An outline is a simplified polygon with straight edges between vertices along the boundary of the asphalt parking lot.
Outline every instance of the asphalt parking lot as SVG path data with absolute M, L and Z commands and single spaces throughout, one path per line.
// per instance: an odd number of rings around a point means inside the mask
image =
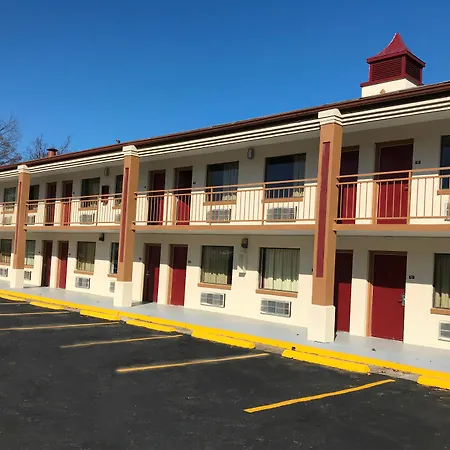
M 85 449 L 304 449 L 450 449 L 450 393 L 420 386 L 413 382 L 376 375 L 360 375 L 328 369 L 255 350 L 245 350 L 195 339 L 179 333 L 169 334 L 81 316 L 76 313 L 58 312 L 0 299 L 0 449 Z

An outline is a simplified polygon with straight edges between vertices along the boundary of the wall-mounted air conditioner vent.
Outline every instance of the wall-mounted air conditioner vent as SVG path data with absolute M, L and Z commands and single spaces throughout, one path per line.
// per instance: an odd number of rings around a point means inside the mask
M 32 272 L 29 270 L 25 270 L 24 273 L 24 280 L 31 281 Z
M 214 209 L 212 210 L 207 212 L 207 221 L 216 222 L 229 222 L 231 219 L 231 209 Z
M 2 220 L 3 225 L 11 225 L 12 223 L 12 216 L 8 216 L 10 215 L 6 216 L 3 216 L 3 222 Z
M 93 214 L 82 214 L 80 217 L 80 223 L 86 224 L 90 224 L 94 223 L 95 219 L 95 215 Z
M 8 277 L 8 268 L 0 268 L 0 276 L 3 277 Z
M 285 317 L 291 317 L 291 301 L 278 300 L 262 299 L 261 302 L 261 311 L 260 309 L 261 314 L 273 315 Z
M 450 322 L 440 322 L 439 325 L 439 340 L 450 341 Z
M 27 218 L 27 225 L 35 225 L 36 220 L 36 216 L 34 215 L 29 215 Z
M 79 288 L 90 289 L 90 278 L 80 277 L 76 277 L 75 282 L 75 287 Z
M 114 219 L 114 223 L 120 223 L 121 217 L 121 213 L 116 213 Z
M 201 305 L 219 307 L 224 308 L 225 306 L 225 294 L 219 293 L 214 293 L 202 292 L 201 295 Z
M 113 281 L 111 281 L 109 285 L 109 291 L 110 293 L 114 293 L 115 291 L 115 282 Z
M 284 221 L 295 220 L 297 216 L 297 207 L 276 207 L 274 208 L 269 208 L 267 211 L 267 221 Z

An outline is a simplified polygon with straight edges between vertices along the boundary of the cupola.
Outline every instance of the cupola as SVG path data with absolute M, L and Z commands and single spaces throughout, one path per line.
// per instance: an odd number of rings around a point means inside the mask
M 417 57 L 408 49 L 399 33 L 396 33 L 387 47 L 376 55 L 367 59 L 369 66 L 369 81 L 361 83 L 362 91 L 362 97 L 403 90 L 422 85 L 422 73 L 425 63 Z

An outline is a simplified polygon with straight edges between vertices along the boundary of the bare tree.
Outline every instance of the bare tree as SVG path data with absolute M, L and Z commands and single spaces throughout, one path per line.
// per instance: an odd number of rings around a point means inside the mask
M 8 120 L 0 120 L 0 165 L 11 164 L 20 161 L 20 155 L 17 150 L 17 145 L 21 137 L 19 129 L 18 121 L 14 117 L 10 116 Z
M 66 153 L 70 151 L 71 138 L 70 135 L 66 137 L 62 143 L 58 146 L 52 145 L 54 144 L 49 145 L 45 140 L 42 134 L 35 138 L 32 142 L 27 148 L 25 154 L 26 158 L 32 160 L 47 157 L 47 148 L 55 148 L 58 150 L 58 154 Z

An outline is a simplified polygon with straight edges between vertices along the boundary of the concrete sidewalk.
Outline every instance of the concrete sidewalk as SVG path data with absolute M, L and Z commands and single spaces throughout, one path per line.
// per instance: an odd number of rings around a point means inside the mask
M 91 307 L 102 308 L 122 313 L 131 313 L 145 317 L 149 320 L 162 320 L 168 323 L 173 322 L 174 326 L 182 324 L 187 328 L 203 327 L 224 335 L 236 336 L 245 339 L 251 338 L 257 343 L 272 345 L 286 349 L 293 347 L 297 350 L 312 353 L 324 354 L 332 358 L 351 359 L 371 365 L 409 372 L 408 367 L 446 373 L 450 377 L 450 351 L 406 344 L 400 342 L 368 337 L 359 337 L 339 332 L 334 343 L 324 344 L 307 341 L 305 328 L 271 323 L 224 314 L 220 314 L 184 308 L 176 306 L 152 304 L 138 304 L 129 308 L 114 308 L 112 298 L 68 291 L 60 289 L 37 287 L 26 287 L 22 289 L 10 289 L 8 283 L 0 282 L 0 289 L 23 296 L 41 297 L 43 301 L 52 300 L 75 304 L 80 308 Z M 421 374 L 420 370 L 411 373 Z

